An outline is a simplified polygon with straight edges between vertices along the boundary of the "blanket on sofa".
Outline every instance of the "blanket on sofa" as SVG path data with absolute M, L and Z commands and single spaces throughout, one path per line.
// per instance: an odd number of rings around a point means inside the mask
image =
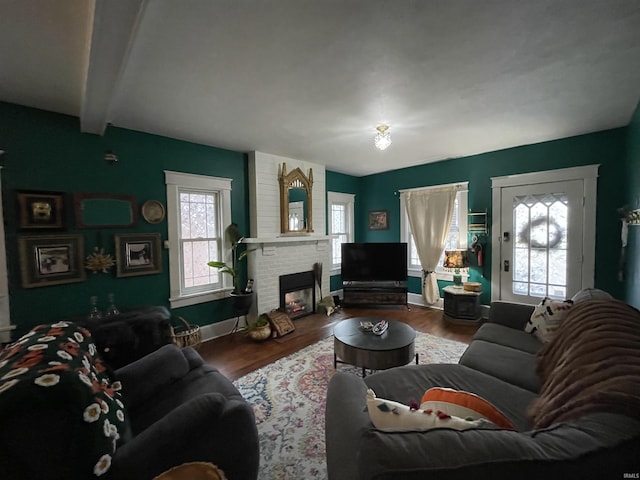
M 541 378 L 542 386 L 539 395 L 529 407 L 528 413 L 535 429 L 548 427 L 552 424 L 576 418 L 590 412 L 603 411 L 622 414 L 640 419 L 640 312 L 627 304 L 616 300 L 590 300 L 574 305 L 557 331 L 557 336 L 537 353 L 537 372 Z

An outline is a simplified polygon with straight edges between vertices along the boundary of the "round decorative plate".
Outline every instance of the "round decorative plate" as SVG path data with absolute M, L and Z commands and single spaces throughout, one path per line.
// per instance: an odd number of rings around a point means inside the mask
M 155 200 L 147 200 L 142 206 L 142 215 L 145 220 L 149 223 L 155 224 L 161 222 L 165 217 L 165 209 L 164 205 L 160 202 Z

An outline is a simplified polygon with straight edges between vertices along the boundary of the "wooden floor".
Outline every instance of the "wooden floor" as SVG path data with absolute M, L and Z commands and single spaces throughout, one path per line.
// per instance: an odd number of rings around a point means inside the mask
M 200 346 L 199 351 L 207 363 L 216 367 L 228 378 L 234 380 L 250 372 L 291 354 L 332 334 L 334 325 L 343 319 L 358 317 L 367 317 L 393 319 L 406 323 L 418 331 L 450 339 L 468 343 L 477 329 L 476 326 L 453 325 L 443 319 L 442 311 L 412 305 L 410 310 L 403 307 L 365 308 L 351 308 L 339 310 L 330 316 L 322 314 L 314 314 L 294 320 L 295 331 L 281 338 L 268 340 L 260 343 L 254 342 L 242 331 L 205 342 Z

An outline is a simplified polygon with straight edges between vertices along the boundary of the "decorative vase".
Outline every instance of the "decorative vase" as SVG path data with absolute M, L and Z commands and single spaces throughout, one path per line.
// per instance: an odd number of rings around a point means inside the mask
M 253 328 L 248 331 L 249 337 L 256 341 L 262 341 L 266 340 L 271 337 L 271 328 L 269 324 L 262 326 Z

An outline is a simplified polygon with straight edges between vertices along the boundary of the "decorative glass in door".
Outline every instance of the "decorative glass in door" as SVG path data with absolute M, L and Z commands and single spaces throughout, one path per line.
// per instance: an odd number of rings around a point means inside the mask
M 513 264 L 512 293 L 519 295 L 526 295 L 534 297 L 549 297 L 559 299 L 567 298 L 567 282 L 568 242 L 567 238 L 569 205 L 568 195 L 564 193 L 555 194 L 531 194 L 513 197 Z

